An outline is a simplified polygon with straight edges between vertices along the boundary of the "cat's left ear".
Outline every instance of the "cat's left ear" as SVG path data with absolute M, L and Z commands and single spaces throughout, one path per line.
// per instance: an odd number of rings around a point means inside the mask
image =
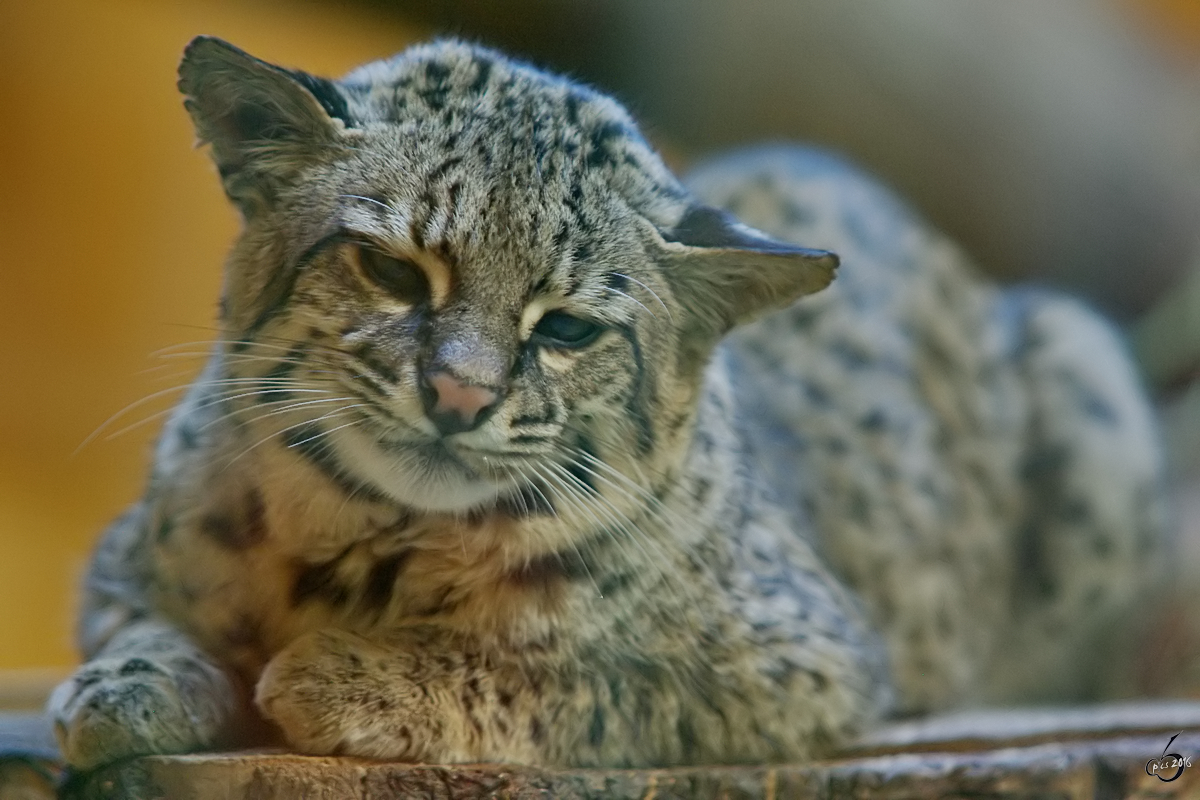
M 701 329 L 695 332 L 716 339 L 735 327 L 771 311 L 784 308 L 800 297 L 819 291 L 832 283 L 838 263 L 837 256 L 829 252 L 804 248 L 778 241 L 739 222 L 726 212 L 708 206 L 696 205 L 691 207 L 674 229 L 662 233 L 660 261 L 676 295 Z
M 201 141 L 212 144 L 212 153 L 231 199 L 241 204 L 258 184 L 288 180 L 305 161 L 321 154 L 351 122 L 346 101 L 331 81 L 267 63 L 218 38 L 199 35 L 188 44 L 179 67 L 179 86 Z

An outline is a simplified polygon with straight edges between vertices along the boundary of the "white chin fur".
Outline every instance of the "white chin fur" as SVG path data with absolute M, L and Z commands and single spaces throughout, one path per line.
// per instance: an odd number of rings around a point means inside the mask
M 417 457 L 407 459 L 381 448 L 375 438 L 351 427 L 329 436 L 340 462 L 357 476 L 365 480 L 401 504 L 420 510 L 435 512 L 463 512 L 494 502 L 508 486 L 472 478 L 463 471 L 451 465 L 446 465 L 432 471 L 415 462 Z

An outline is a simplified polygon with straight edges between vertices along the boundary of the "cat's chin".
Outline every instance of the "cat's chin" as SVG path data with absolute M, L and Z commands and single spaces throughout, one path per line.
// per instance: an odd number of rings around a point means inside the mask
M 336 439 L 335 449 L 346 467 L 397 502 L 418 511 L 449 513 L 460 513 L 494 505 L 498 498 L 513 489 L 509 482 L 498 482 L 478 473 L 439 442 L 405 443 L 382 442 L 349 429 Z

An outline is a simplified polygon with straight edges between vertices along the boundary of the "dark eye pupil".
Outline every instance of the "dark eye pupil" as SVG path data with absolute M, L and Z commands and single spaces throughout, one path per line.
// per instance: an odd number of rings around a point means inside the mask
M 359 248 L 359 259 L 363 272 L 367 278 L 397 298 L 407 303 L 416 304 L 424 302 L 428 297 L 428 285 L 423 271 L 410 261 L 389 256 L 371 248 L 363 246 Z
M 597 337 L 602 330 L 601 326 L 593 322 L 581 319 L 559 311 L 551 311 L 542 317 L 534 329 L 535 336 L 545 343 L 555 346 L 580 347 L 589 343 Z

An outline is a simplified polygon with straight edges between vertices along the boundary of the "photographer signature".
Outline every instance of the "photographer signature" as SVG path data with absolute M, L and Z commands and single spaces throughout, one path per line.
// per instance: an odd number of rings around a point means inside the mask
M 1180 734 L 1178 733 L 1171 737 L 1159 758 L 1149 760 L 1146 765 L 1146 773 L 1155 777 L 1164 782 L 1170 782 L 1179 778 L 1185 768 L 1193 766 L 1191 757 L 1167 752 L 1171 745 Z

